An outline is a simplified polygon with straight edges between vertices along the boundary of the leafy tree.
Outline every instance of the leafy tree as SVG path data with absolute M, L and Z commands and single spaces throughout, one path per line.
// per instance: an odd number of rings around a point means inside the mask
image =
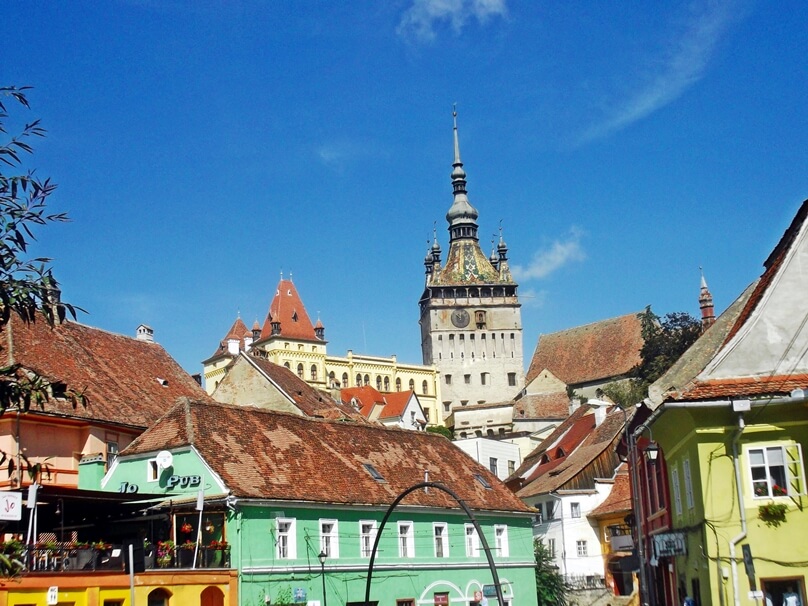
M 548 549 L 538 537 L 534 541 L 534 553 L 536 561 L 535 576 L 538 602 L 538 606 L 565 606 L 567 602 L 567 586 L 562 575 L 560 574 Z
M 434 433 L 442 435 L 450 440 L 453 438 L 452 432 L 449 428 L 442 426 L 428 426 L 425 431 L 429 432 Z
M 641 322 L 641 330 L 644 343 L 640 351 L 641 360 L 631 371 L 631 379 L 618 381 L 605 385 L 602 392 L 621 407 L 632 406 L 646 397 L 648 387 L 668 370 L 700 336 L 702 330 L 700 321 L 686 312 L 669 313 L 662 319 L 651 311 L 650 305 L 639 315 Z

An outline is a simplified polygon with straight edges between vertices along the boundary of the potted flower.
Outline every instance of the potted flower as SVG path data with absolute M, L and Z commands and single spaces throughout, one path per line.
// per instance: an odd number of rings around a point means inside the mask
M 772 503 L 774 502 L 758 506 L 759 511 L 758 518 L 764 522 L 768 527 L 777 527 L 786 520 L 787 505 L 782 503 Z
M 196 548 L 196 543 L 189 540 L 179 545 L 179 564 L 181 568 L 190 567 L 193 565 L 194 555 L 194 551 Z
M 193 527 L 190 523 L 186 522 L 182 524 L 180 529 L 182 533 L 187 534 L 189 534 L 193 532 Z
M 169 567 L 172 563 L 174 555 L 175 543 L 171 540 L 164 541 L 157 542 L 156 561 L 159 567 L 164 568 Z

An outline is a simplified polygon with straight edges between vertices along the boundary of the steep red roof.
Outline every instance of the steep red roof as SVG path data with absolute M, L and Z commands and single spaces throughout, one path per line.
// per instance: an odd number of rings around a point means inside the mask
M 44 321 L 26 324 L 13 315 L 11 320 L 0 333 L 5 341 L 2 350 L 6 357 L 2 362 L 17 363 L 54 382 L 63 382 L 70 389 L 85 393 L 89 404 L 85 407 L 79 406 L 74 410 L 72 405 L 62 400 L 54 399 L 45 405 L 44 413 L 112 422 L 141 427 L 147 427 L 181 396 L 207 399 L 205 392 L 158 344 L 107 332 L 103 330 L 68 321 L 52 328 Z
M 379 425 L 319 420 L 251 407 L 201 403 L 186 399 L 180 402 L 128 447 L 123 454 L 136 454 L 193 445 L 236 497 L 320 503 L 381 506 L 390 504 L 404 490 L 424 480 L 424 469 L 430 471 L 430 480 L 447 484 L 471 507 L 477 509 L 530 513 L 529 509 L 486 469 L 443 437 L 429 433 L 385 428 Z M 426 492 L 418 490 L 407 497 L 403 504 L 430 507 L 458 507 L 451 498 L 436 489 Z M 385 479 L 381 482 L 373 479 L 364 464 L 371 464 Z M 486 479 L 491 488 L 487 490 L 475 477 L 475 473 Z
M 572 385 L 623 376 L 641 361 L 640 353 L 643 343 L 640 318 L 637 313 L 634 313 L 540 336 L 525 382 L 530 383 L 540 372 L 546 368 L 567 385 Z
M 514 402 L 514 419 L 564 419 L 569 416 L 570 408 L 570 399 L 566 391 L 553 393 L 531 394 L 526 395 Z
M 591 518 L 596 518 L 628 513 L 632 511 L 632 505 L 631 490 L 628 470 L 627 465 L 624 463 L 618 468 L 612 488 L 606 499 L 587 516 Z
M 252 333 L 246 326 L 239 315 L 225 336 L 220 342 L 216 350 L 206 362 L 221 356 L 227 355 L 233 356 L 237 354 L 230 354 L 228 347 L 228 341 L 233 340 L 238 341 L 239 351 L 244 351 L 246 348 L 244 339 L 247 337 L 252 337 Z
M 405 411 L 408 404 L 414 392 L 410 390 L 405 391 L 384 393 L 383 397 L 386 404 L 379 418 L 390 418 L 401 417 Z
M 375 406 L 380 404 L 383 408 L 377 418 L 382 419 L 401 417 L 414 393 L 412 390 L 397 392 L 380 392 L 371 386 L 365 386 L 342 388 L 339 393 L 343 404 L 350 406 L 352 399 L 357 402 L 361 414 L 366 417 L 370 416 Z
M 271 303 L 267 317 L 263 325 L 260 338 L 266 339 L 272 336 L 272 322 L 280 322 L 280 336 L 284 338 L 311 340 L 317 340 L 311 321 L 292 281 L 281 279 L 279 283 L 274 297 Z
M 294 400 L 295 404 L 305 416 L 332 419 L 336 419 L 348 417 L 355 420 L 364 419 L 352 407 L 336 401 L 323 392 L 311 386 L 289 369 L 283 366 L 277 365 L 262 357 L 248 354 L 241 354 L 243 358 L 253 364 L 266 376 L 272 380 L 281 390 Z

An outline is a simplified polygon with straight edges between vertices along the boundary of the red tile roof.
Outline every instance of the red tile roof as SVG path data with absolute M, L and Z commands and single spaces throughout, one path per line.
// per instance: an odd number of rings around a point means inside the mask
M 570 413 L 570 399 L 566 391 L 553 393 L 531 394 L 526 395 L 514 402 L 514 419 L 566 419 Z
M 492 474 L 443 437 L 429 433 L 386 428 L 378 425 L 319 420 L 251 407 L 201 403 L 186 399 L 181 401 L 128 447 L 122 454 L 138 454 L 193 445 L 236 497 L 319 503 L 376 506 L 388 505 L 405 489 L 423 481 L 425 470 L 429 470 L 430 480 L 443 483 L 455 491 L 471 507 L 476 509 L 530 513 L 529 509 Z M 429 507 L 457 507 L 456 503 L 441 491 L 433 490 L 426 493 L 417 490 L 404 500 L 403 504 Z M 363 464 L 370 464 L 385 478 L 383 483 L 373 479 Z M 484 477 L 492 488 L 488 490 L 474 478 L 475 473 Z
M 244 341 L 245 337 L 252 337 L 252 331 L 248 330 L 246 326 L 239 315 L 225 336 L 220 342 L 215 352 L 205 362 L 210 361 L 218 357 L 225 356 L 235 357 L 236 354 L 230 354 L 228 347 L 228 341 L 233 340 L 238 341 L 239 349 L 237 350 L 242 351 L 246 349 Z
M 573 385 L 623 376 L 641 361 L 640 353 L 643 343 L 640 318 L 637 313 L 634 313 L 540 336 L 525 382 L 530 383 L 542 370 L 547 369 L 567 385 Z
M 311 417 L 317 417 L 331 419 L 350 418 L 356 420 L 365 420 L 352 407 L 336 401 L 325 393 L 311 386 L 289 369 L 283 366 L 278 365 L 260 356 L 243 353 L 239 356 L 254 366 L 265 376 L 273 382 L 291 399 L 304 415 Z
M 313 341 L 317 340 L 311 321 L 292 281 L 281 279 L 279 283 L 261 332 L 260 340 L 269 339 L 272 335 L 271 322 L 280 322 L 280 336 L 284 338 L 309 340 Z
M 352 399 L 356 401 L 363 416 L 369 417 L 377 404 L 383 407 L 377 419 L 388 419 L 401 417 L 414 394 L 412 390 L 397 392 L 380 392 L 369 385 L 365 386 L 344 388 L 340 389 L 340 397 L 344 405 L 350 406 Z
M 624 463 L 619 467 L 615 476 L 614 483 L 610 492 L 606 499 L 587 516 L 593 518 L 605 517 L 632 512 L 632 505 L 631 490 L 628 470 L 627 465 Z
M 14 315 L 3 331 L 7 346 L 2 350 L 6 357 L 3 362 L 15 362 L 54 382 L 63 382 L 70 389 L 85 393 L 89 402 L 86 407 L 79 406 L 74 410 L 71 404 L 55 399 L 47 403 L 43 412 L 47 414 L 99 420 L 145 428 L 161 415 L 181 396 L 207 399 L 205 392 L 157 343 L 143 341 L 68 321 L 52 328 L 43 320 L 27 325 Z
M 735 398 L 769 396 L 785 396 L 795 389 L 802 389 L 808 391 L 808 374 L 748 377 L 702 381 L 696 381 L 687 390 L 680 394 L 671 394 L 672 399 L 681 400 L 702 400 L 731 397 Z

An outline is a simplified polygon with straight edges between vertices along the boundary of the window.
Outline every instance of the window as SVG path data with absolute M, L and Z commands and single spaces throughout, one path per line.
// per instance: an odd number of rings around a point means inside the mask
M 372 464 L 368 463 L 364 463 L 363 465 L 366 470 L 377 482 L 385 482 L 385 478 Z
M 360 551 L 361 557 L 368 558 L 370 557 L 376 533 L 376 521 L 360 521 Z
M 490 373 L 483 372 L 480 376 L 481 385 L 487 385 L 488 378 L 488 374 Z
M 445 382 L 448 386 L 449 385 L 452 383 L 452 377 L 450 374 L 446 374 L 448 375 L 445 375 Z
M 554 538 L 549 538 L 548 540 L 547 547 L 550 558 L 554 558 L 556 554 L 556 542 Z
M 376 381 L 376 387 L 378 391 L 382 391 L 382 378 L 381 376 L 377 376 Z
M 430 420 L 430 409 L 426 408 L 424 410 L 425 419 L 428 423 Z
M 362 379 L 361 374 L 357 374 L 356 376 L 356 380 L 355 387 L 356 385 L 358 387 L 362 385 Z
M 109 441 L 106 443 L 107 453 L 107 469 L 109 469 L 115 461 L 119 453 L 119 449 L 118 442 L 114 441 Z
M 295 520 L 287 518 L 276 518 L 276 559 L 296 559 L 295 529 Z
M 482 310 L 476 310 L 475 313 L 475 322 L 478 329 L 484 329 L 486 322 L 486 312 Z
M 410 379 L 409 382 L 409 390 L 414 391 L 415 389 L 415 381 L 412 379 Z
M 312 365 L 310 369 L 310 374 L 312 382 L 313 381 L 317 381 L 318 375 L 317 369 L 316 365 Z
M 444 412 L 450 412 L 451 408 L 451 402 L 443 402 Z
M 342 376 L 342 387 L 346 387 L 346 389 L 349 385 L 348 380 L 348 375 L 347 373 L 343 373 Z
M 422 383 L 422 394 L 427 395 L 429 394 L 428 385 L 427 381 L 425 379 Z
M 792 444 L 784 446 L 774 446 L 751 448 L 747 449 L 752 489 L 754 498 L 793 496 L 805 494 L 804 481 L 804 471 L 800 444 Z
M 398 531 L 399 557 L 404 558 L 412 558 L 415 556 L 414 551 L 414 526 L 412 522 L 398 522 Z
M 543 507 L 541 502 L 535 504 L 536 513 L 534 517 L 534 524 L 542 524 L 544 520 L 543 515 Z
M 555 501 L 550 501 L 545 504 L 546 510 L 546 517 L 547 521 L 555 519 Z
M 479 557 L 479 537 L 473 524 L 465 524 L 465 548 L 467 557 Z
M 161 588 L 157 588 L 150 592 L 147 597 L 147 602 L 148 606 L 167 606 L 171 597 L 171 593 L 165 589 Z
M 320 546 L 321 552 L 325 553 L 330 558 L 334 558 L 339 557 L 338 530 L 338 524 L 337 520 L 330 519 L 328 520 L 320 520 Z
M 516 386 L 516 373 L 508 373 L 508 385 L 511 386 Z
M 496 475 L 497 473 L 497 468 L 498 462 L 497 458 L 491 457 L 489 457 L 489 469 L 492 473 Z
M 694 500 L 692 485 L 691 473 L 689 459 L 683 459 L 683 469 L 685 488 L 685 496 L 688 509 L 693 509 L 695 505 Z
M 464 383 L 467 384 L 471 384 L 471 375 L 469 374 L 465 374 L 464 377 Z
M 434 554 L 436 558 L 444 558 L 449 557 L 448 532 L 447 525 L 444 523 L 433 523 L 434 549 Z
M 367 386 L 370 384 L 370 378 L 368 374 L 365 374 L 364 377 L 364 385 Z
M 495 546 L 497 554 L 503 557 L 509 557 L 509 551 L 507 527 L 506 525 L 495 525 Z
M 304 368 L 302 363 L 299 363 L 297 367 L 297 373 L 298 377 L 302 379 L 304 375 Z
M 398 392 L 400 392 L 402 387 L 401 380 L 400 378 L 396 378 L 395 385 L 397 393 Z
M 383 384 L 384 382 L 384 390 L 385 392 L 389 392 L 390 388 L 390 381 L 389 377 L 384 377 Z
M 156 459 L 151 459 L 147 461 L 147 481 L 152 482 L 157 481 L 159 477 L 159 467 Z
M 515 461 L 509 459 L 507 463 L 508 467 L 508 475 L 511 475 L 515 473 Z
M 673 490 L 673 500 L 674 512 L 676 516 L 681 516 L 682 514 L 681 490 L 678 470 L 678 466 L 674 465 L 670 470 L 672 490 Z
M 587 540 L 576 540 L 576 551 L 578 557 L 586 557 L 588 554 Z
M 580 518 L 581 516 L 580 503 L 576 502 L 572 502 L 570 505 L 570 512 L 571 518 Z

